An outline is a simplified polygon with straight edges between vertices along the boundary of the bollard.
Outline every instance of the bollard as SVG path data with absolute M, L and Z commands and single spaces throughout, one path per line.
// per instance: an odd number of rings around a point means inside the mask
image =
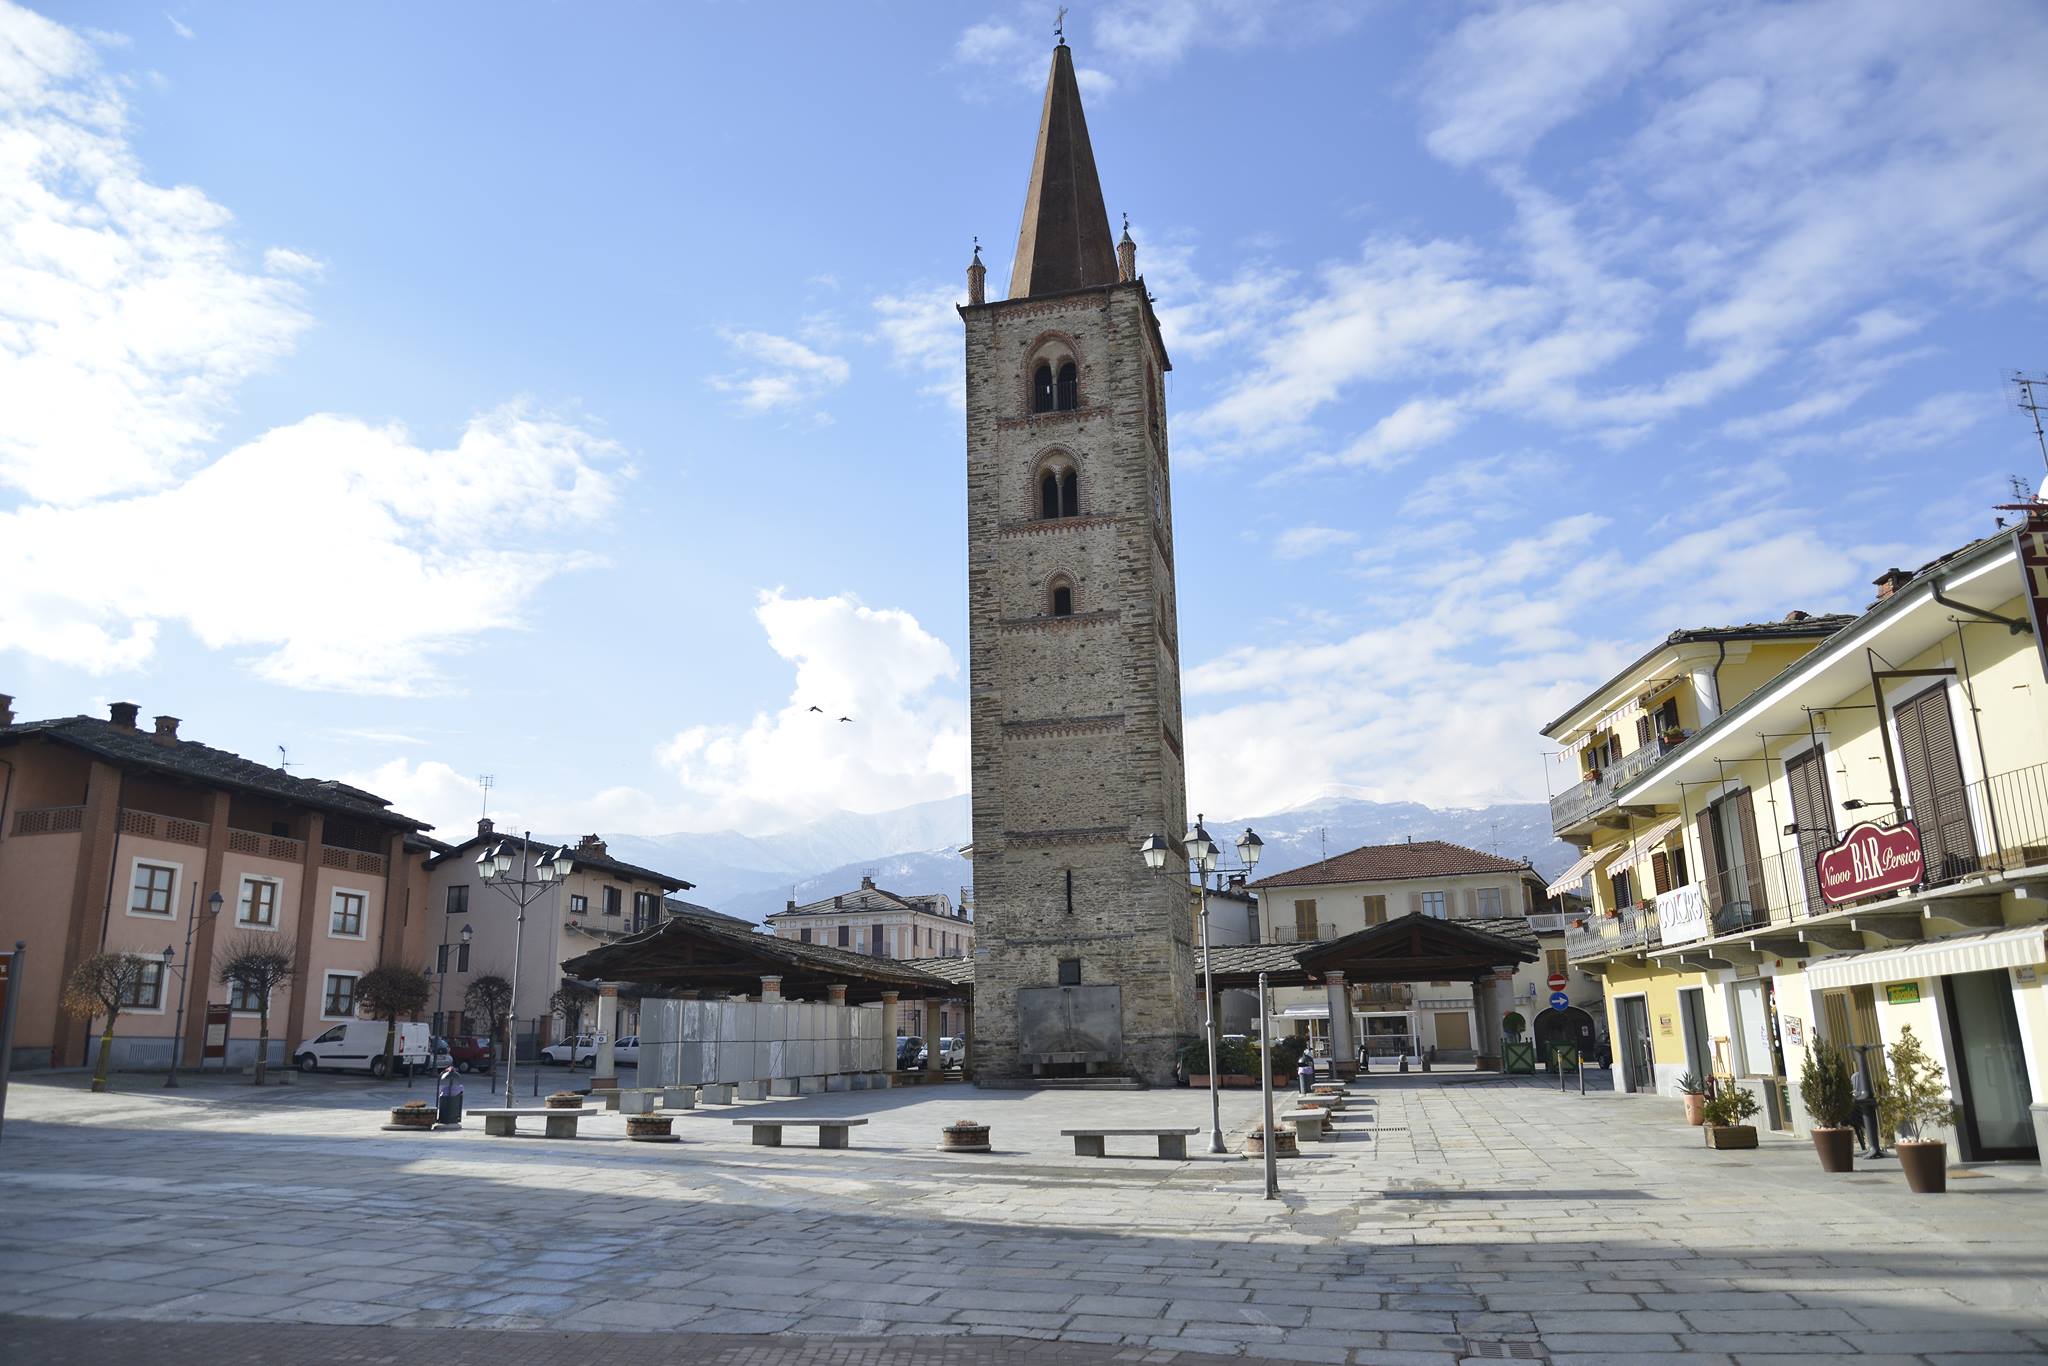
M 1586 1071 L 1582 1058 L 1577 1069 L 1579 1078 L 1579 1090 L 1582 1097 L 1586 1094 L 1586 1082 L 1585 1075 Z
M 1560 1094 L 1566 1093 L 1566 1080 L 1563 1065 L 1563 1050 L 1561 1046 L 1553 1046 L 1553 1066 L 1559 1075 L 1560 1083 Z

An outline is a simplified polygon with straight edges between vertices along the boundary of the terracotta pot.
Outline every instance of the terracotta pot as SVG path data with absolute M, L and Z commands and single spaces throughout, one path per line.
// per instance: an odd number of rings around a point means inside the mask
M 1823 1171 L 1830 1173 L 1853 1172 L 1855 1130 L 1847 1127 L 1822 1127 L 1812 1130 L 1812 1138 Z
M 1724 1126 L 1702 1125 L 1707 1145 L 1710 1149 L 1725 1150 L 1755 1149 L 1758 1145 L 1756 1128 L 1750 1125 L 1738 1125 Z
M 1900 1140 L 1895 1145 L 1900 1164 L 1911 1190 L 1917 1193 L 1944 1193 L 1946 1189 L 1946 1142 L 1938 1140 Z
M 1704 1113 L 1705 1095 L 1697 1093 L 1683 1094 L 1684 1110 L 1687 1123 L 1692 1126 L 1701 1126 L 1704 1122 Z

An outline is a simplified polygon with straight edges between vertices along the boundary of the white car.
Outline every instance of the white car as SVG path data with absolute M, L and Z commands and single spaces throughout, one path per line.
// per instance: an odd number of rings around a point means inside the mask
M 637 1066 L 639 1041 L 637 1034 L 620 1037 L 614 1044 L 614 1064 L 628 1064 Z
M 310 1073 L 321 1069 L 366 1071 L 375 1076 L 385 1076 L 386 1023 L 381 1021 L 351 1020 L 336 1024 L 312 1040 L 301 1045 L 294 1059 L 300 1071 Z M 392 1065 L 400 1070 L 408 1066 L 426 1070 L 434 1057 L 427 1023 L 399 1023 L 395 1040 Z
M 955 1037 L 947 1036 L 940 1039 L 941 1063 L 944 1068 L 961 1067 L 965 1065 L 967 1049 L 967 1042 L 964 1037 Z
M 580 1034 L 573 1040 L 564 1040 L 551 1044 L 540 1050 L 541 1061 L 558 1065 L 595 1065 L 598 1045 L 603 1036 L 592 1034 Z

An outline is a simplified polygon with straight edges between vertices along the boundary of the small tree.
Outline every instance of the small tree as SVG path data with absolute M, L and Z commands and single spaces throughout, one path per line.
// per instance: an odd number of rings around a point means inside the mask
M 1900 1038 L 1887 1049 L 1889 1079 L 1887 1088 L 1879 1099 L 1880 1115 L 1884 1128 L 1901 1140 L 1918 1140 L 1925 1125 L 1954 1125 L 1958 1111 L 1951 1098 L 1942 1067 L 1929 1058 L 1909 1025 L 1901 1029 Z
M 1808 1051 L 1802 1065 L 1800 1082 L 1802 1104 L 1816 1128 L 1842 1128 L 1848 1126 L 1854 1114 L 1854 1098 L 1849 1067 L 1845 1053 L 1826 1040 L 1816 1040 Z
M 269 1034 L 269 1011 L 273 993 L 290 982 L 296 972 L 296 947 L 294 942 L 271 933 L 247 931 L 226 946 L 217 969 L 217 980 L 232 989 L 239 988 L 245 998 L 254 998 L 259 1019 L 259 1043 L 253 1073 L 253 1085 L 264 1085 L 267 1066 Z
M 1725 1086 L 1703 1104 L 1704 1122 L 1711 1127 L 1730 1127 L 1743 1125 L 1758 1113 L 1759 1106 L 1754 1094 L 1739 1086 Z
M 91 1088 L 94 1093 L 106 1091 L 111 1044 L 118 1015 L 135 998 L 151 964 L 149 960 L 137 954 L 98 953 L 80 962 L 66 981 L 62 1002 L 65 1012 L 87 1022 L 100 1016 L 106 1020 Z
M 380 1075 L 389 1077 L 392 1073 L 396 1036 L 396 1024 L 401 1015 L 416 1016 L 430 998 L 433 991 L 429 980 L 419 969 L 387 964 L 379 966 L 364 974 L 356 983 L 356 997 L 359 1007 L 373 1018 L 380 1018 L 388 1023 Z
M 496 1043 L 505 1049 L 506 1057 L 510 1055 L 510 1038 L 506 1031 L 513 997 L 513 986 L 502 974 L 491 972 L 474 977 L 466 988 L 463 1000 L 465 1017 L 481 1017 L 487 1021 L 486 1034 Z
M 549 1002 L 550 1013 L 560 1019 L 571 1042 L 570 1061 L 574 1063 L 574 1041 L 584 1014 L 596 997 L 593 991 L 577 983 L 565 981 L 551 996 Z

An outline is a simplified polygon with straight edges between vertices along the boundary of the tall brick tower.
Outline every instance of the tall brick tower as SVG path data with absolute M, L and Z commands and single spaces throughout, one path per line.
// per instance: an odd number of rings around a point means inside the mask
M 1069 49 L 1055 48 L 1007 299 L 989 303 L 978 253 L 969 270 L 966 347 L 973 850 L 977 935 L 973 1044 L 976 1070 L 987 1077 L 1125 1072 L 1157 1083 L 1169 1079 L 1176 1043 L 1198 1031 L 1189 898 L 1183 881 L 1145 870 L 1137 846 L 1154 832 L 1178 845 L 1187 824 L 1163 376 L 1170 365 L 1128 235 L 1113 245 Z

